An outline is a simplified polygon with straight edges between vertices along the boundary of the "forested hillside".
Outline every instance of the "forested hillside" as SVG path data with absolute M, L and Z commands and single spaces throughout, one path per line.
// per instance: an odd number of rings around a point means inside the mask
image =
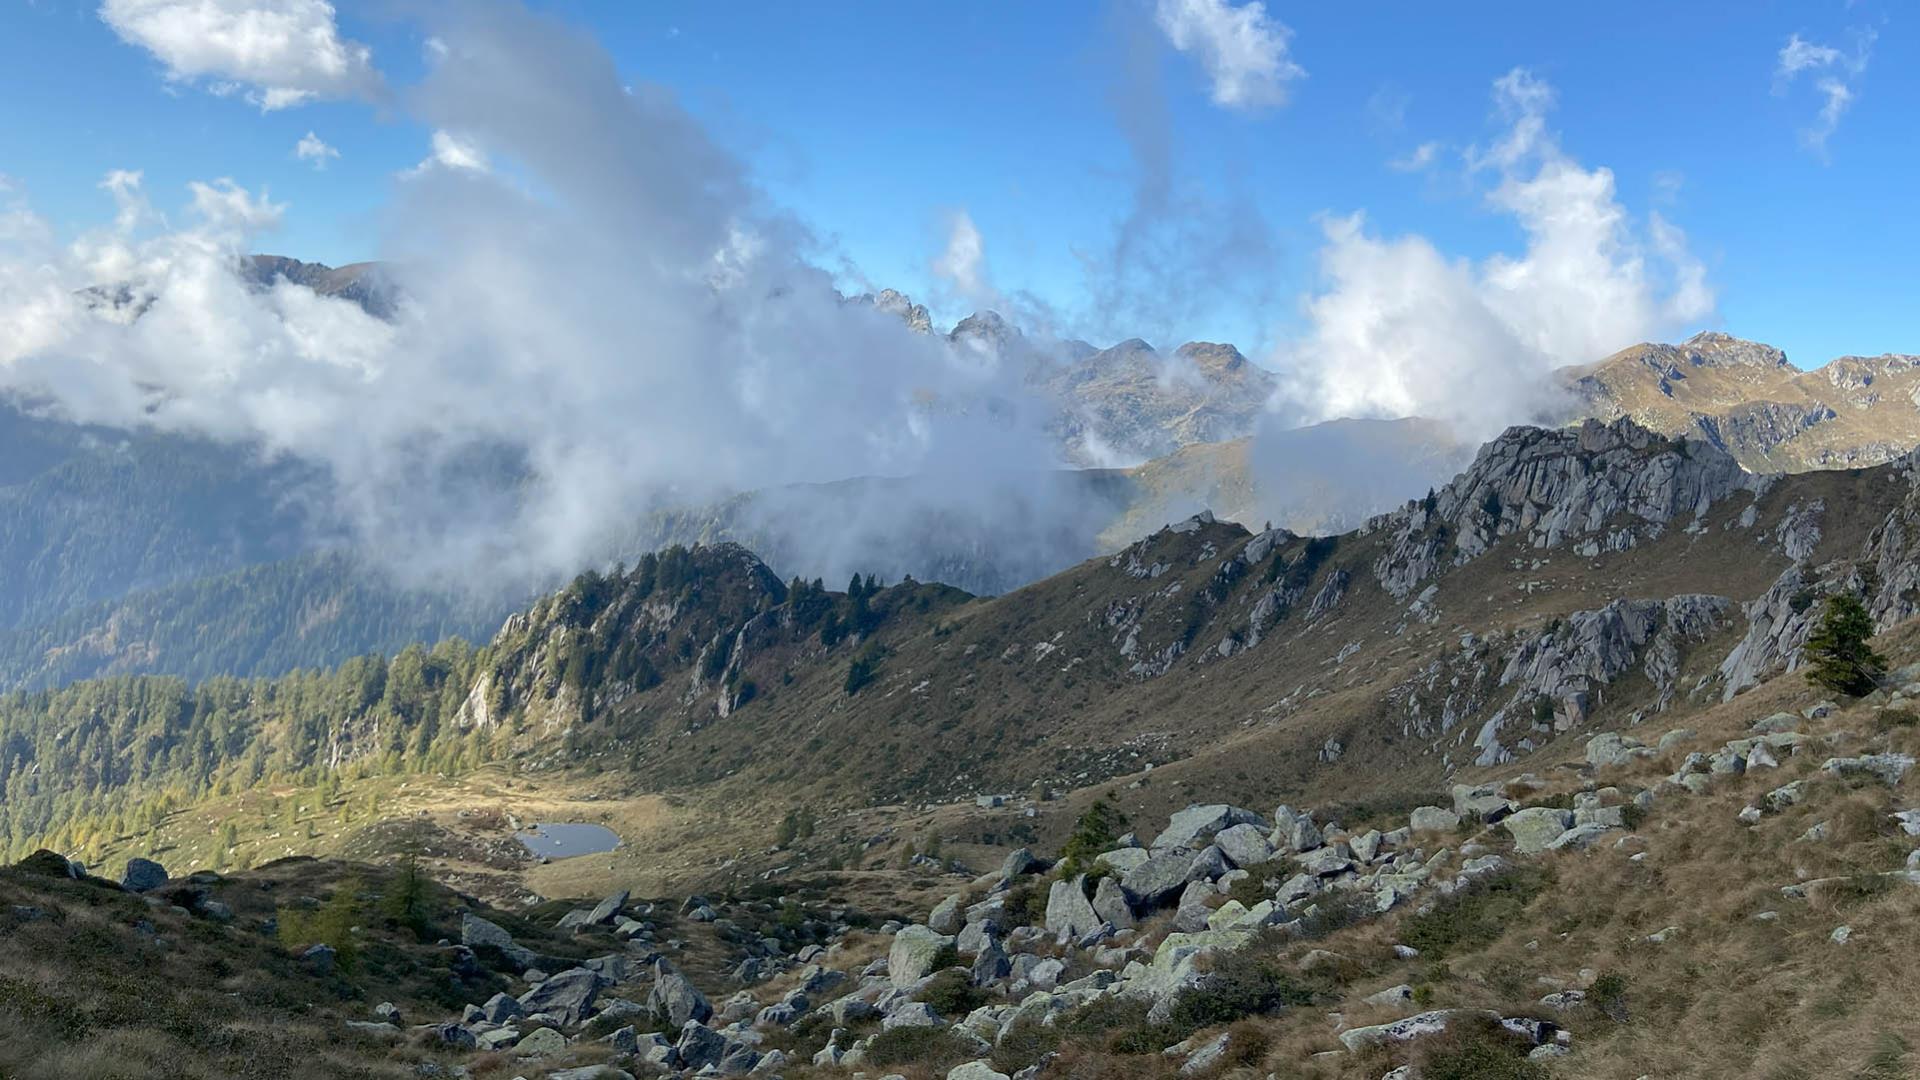
M 155 434 L 129 434 L 48 422 L 0 405 L 0 450 L 18 449 L 0 469 L 0 616 L 0 628 L 44 622 L 77 607 L 147 589 L 296 555 L 316 543 L 317 528 L 304 502 L 314 478 L 308 470 L 289 463 L 259 463 L 248 453 L 205 441 Z
M 122 676 L 0 697 L 0 849 L 14 857 L 46 844 L 86 854 L 108 840 L 146 830 L 173 807 L 269 783 L 336 784 L 375 774 L 454 772 L 507 756 L 537 765 L 543 753 L 569 754 L 574 724 L 602 706 L 680 678 L 691 692 L 707 686 L 737 708 L 757 693 L 734 660 L 735 644 L 755 626 L 777 625 L 830 651 L 852 649 L 905 599 L 966 596 L 940 586 L 905 585 L 889 589 L 857 579 L 850 594 L 829 592 L 819 582 L 784 584 L 744 549 L 725 545 L 699 549 L 673 548 L 607 575 L 589 573 L 512 619 L 491 642 L 478 648 L 456 638 L 406 648 L 393 657 L 360 656 L 330 671 L 302 671 L 276 678 L 213 677 L 196 685 L 176 676 Z
M 348 555 L 305 555 L 180 582 L 76 608 L 42 623 L 0 631 L 0 687 L 40 689 L 103 676 L 160 672 L 195 681 L 215 676 L 270 676 L 304 668 L 329 667 L 363 651 L 391 655 L 413 643 L 456 637 L 477 640 L 490 635 L 514 604 L 462 594 L 400 587 Z

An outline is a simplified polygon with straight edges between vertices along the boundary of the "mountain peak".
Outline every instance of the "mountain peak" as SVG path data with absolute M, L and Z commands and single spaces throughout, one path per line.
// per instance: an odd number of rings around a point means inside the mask
M 891 288 L 885 288 L 876 293 L 863 293 L 850 298 L 847 302 L 868 305 L 880 312 L 898 317 L 912 330 L 919 333 L 932 333 L 931 316 L 925 306 L 914 302 L 910 296 Z
M 1196 341 L 1181 345 L 1175 354 L 1190 362 L 1204 375 L 1212 379 L 1237 378 L 1249 367 L 1249 361 L 1235 346 L 1228 344 Z
M 1702 331 L 1685 340 L 1681 347 L 1695 365 L 1720 366 L 1787 367 L 1788 360 L 1784 351 L 1770 345 L 1738 338 L 1722 332 Z

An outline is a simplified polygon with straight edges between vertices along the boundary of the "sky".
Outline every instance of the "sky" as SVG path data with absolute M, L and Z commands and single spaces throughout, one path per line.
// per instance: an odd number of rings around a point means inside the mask
M 1535 175 L 1503 172 L 1498 149 L 1532 119 L 1559 158 L 1611 183 L 1606 198 L 1564 212 L 1617 214 L 1605 266 L 1639 276 L 1650 316 L 1621 320 L 1618 334 L 1719 329 L 1779 345 L 1805 367 L 1841 354 L 1920 350 L 1915 175 L 1920 174 L 1920 54 L 1907 10 L 1874 3 L 1325 5 L 1184 0 L 928 6 L 869 3 L 729 5 L 549 0 L 532 5 L 602 46 L 629 87 L 668 94 L 741 163 L 757 195 L 805 227 L 804 255 L 849 290 L 892 286 L 930 303 L 943 324 L 984 305 L 1010 309 L 1067 337 L 1230 340 L 1270 367 L 1344 365 L 1331 351 L 1375 337 L 1327 327 L 1330 309 L 1352 310 L 1340 276 L 1373 272 L 1352 243 L 1420 241 L 1440 275 L 1464 266 L 1479 294 L 1506 292 L 1501 266 L 1529 260 L 1528 224 L 1502 185 Z M 225 178 L 284 207 L 259 247 L 332 265 L 385 256 L 398 190 L 436 153 L 436 131 L 411 104 L 432 61 L 431 3 L 396 0 L 7 0 L 0 8 L 0 171 L 12 193 L 63 235 L 78 236 L 116 213 L 104 176 L 138 170 L 144 195 L 164 214 L 184 213 L 191 181 Z M 1629 345 L 1604 329 L 1556 337 L 1569 362 Z M 472 158 L 511 176 L 516 164 L 442 132 L 438 159 Z M 1547 307 L 1623 302 L 1605 291 L 1543 299 Z M 1425 334 L 1464 333 L 1457 319 L 1422 317 Z M 1498 88 L 1521 72 L 1531 105 Z

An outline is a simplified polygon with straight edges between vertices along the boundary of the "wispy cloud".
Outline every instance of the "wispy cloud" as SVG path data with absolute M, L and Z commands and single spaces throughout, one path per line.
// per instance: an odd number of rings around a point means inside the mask
M 485 174 L 492 170 L 485 152 L 470 138 L 437 128 L 431 135 L 429 155 L 415 166 L 402 172 L 402 176 L 417 177 L 436 169 Z
M 297 142 L 294 153 L 297 159 L 310 163 L 315 170 L 324 170 L 330 160 L 340 158 L 340 151 L 319 138 L 316 133 L 311 130 Z
M 1778 52 L 1774 72 L 1773 93 L 1785 96 L 1803 75 L 1809 78 L 1820 102 L 1820 107 L 1813 122 L 1799 132 L 1801 146 L 1825 159 L 1827 155 L 1827 142 L 1837 130 L 1845 114 L 1857 100 L 1858 84 L 1868 67 L 1876 34 L 1869 30 L 1858 32 L 1855 50 L 1848 52 L 1834 46 L 1808 41 L 1795 32 Z
M 1429 141 L 1421 144 L 1404 156 L 1390 160 L 1389 167 L 1397 171 L 1408 172 L 1421 172 L 1427 170 L 1437 161 L 1442 145 L 1436 141 Z
M 325 0 L 104 0 L 97 13 L 122 40 L 150 51 L 164 66 L 170 82 L 199 83 L 215 94 L 240 92 L 264 112 L 284 108 L 318 98 L 376 97 L 384 86 L 367 46 L 340 35 L 333 6 Z
M 1306 71 L 1289 56 L 1290 29 L 1270 17 L 1259 0 L 1237 5 L 1221 0 L 1158 0 L 1155 21 L 1175 49 L 1198 56 L 1211 81 L 1211 99 L 1217 104 L 1228 108 L 1253 109 L 1283 105 L 1287 101 L 1288 84 L 1306 76 Z

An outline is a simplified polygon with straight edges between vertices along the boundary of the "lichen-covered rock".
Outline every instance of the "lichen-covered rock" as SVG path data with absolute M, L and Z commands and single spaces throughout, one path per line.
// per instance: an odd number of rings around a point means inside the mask
M 1268 861 L 1273 857 L 1274 851 L 1263 829 L 1257 824 L 1243 823 L 1222 830 L 1213 837 L 1214 844 L 1235 866 L 1244 867 L 1259 865 Z
M 1484 1010 L 1464 1009 L 1446 1009 L 1422 1013 L 1384 1024 L 1349 1029 L 1339 1033 L 1338 1038 L 1348 1051 L 1356 1053 L 1366 1049 L 1442 1033 L 1452 1024 L 1458 1021 L 1475 1017 L 1498 1018 L 1496 1014 Z
M 1500 824 L 1512 835 L 1516 852 L 1523 854 L 1535 854 L 1545 850 L 1555 840 L 1573 825 L 1573 815 L 1571 811 L 1547 807 L 1533 807 L 1518 811 L 1502 820 Z
M 1823 771 L 1839 776 L 1869 776 L 1896 787 L 1915 764 L 1915 758 L 1906 754 L 1894 753 L 1882 753 L 1853 757 L 1839 757 L 1830 759 L 1821 765 Z
M 1173 814 L 1166 829 L 1158 835 L 1150 846 L 1156 851 L 1174 847 L 1197 848 L 1220 831 L 1235 825 L 1246 824 L 1265 826 L 1264 820 L 1254 812 L 1224 804 L 1192 805 Z
M 1099 928 L 1103 921 L 1086 896 L 1084 874 L 1069 880 L 1054 882 L 1050 888 L 1044 919 L 1045 930 L 1060 940 L 1075 940 Z
M 938 933 L 924 925 L 910 925 L 896 933 L 888 954 L 888 978 L 895 987 L 910 987 L 932 972 L 935 961 L 943 949 L 953 944 L 953 938 Z M 1055 883 L 1056 891 L 1062 883 Z

